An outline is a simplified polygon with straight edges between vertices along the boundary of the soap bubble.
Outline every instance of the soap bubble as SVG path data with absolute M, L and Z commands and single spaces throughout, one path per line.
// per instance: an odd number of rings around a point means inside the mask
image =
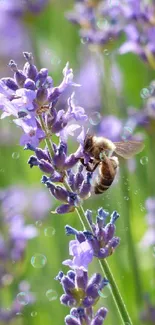
M 31 261 L 32 266 L 35 268 L 43 268 L 45 266 L 47 262 L 47 258 L 42 254 L 34 254 L 36 255 L 32 256 Z
M 18 159 L 20 156 L 21 155 L 17 152 L 13 152 L 12 155 L 13 160 L 14 159 Z
M 53 301 L 57 299 L 58 297 L 58 296 L 57 292 L 51 289 L 49 289 L 48 291 L 47 289 L 46 296 L 47 297 L 49 301 Z
M 47 227 L 49 228 L 45 228 L 44 231 L 44 235 L 48 237 L 52 237 L 55 233 L 55 229 L 52 227 Z
M 89 119 L 89 121 L 92 125 L 96 125 L 100 123 L 101 119 L 101 114 L 99 112 L 96 112 L 92 113 Z
M 29 297 L 28 293 L 24 292 L 21 292 L 17 294 L 17 301 L 22 305 L 27 305 L 29 302 Z
M 147 156 L 143 156 L 140 160 L 140 162 L 142 165 L 146 165 L 148 162 L 148 157 Z

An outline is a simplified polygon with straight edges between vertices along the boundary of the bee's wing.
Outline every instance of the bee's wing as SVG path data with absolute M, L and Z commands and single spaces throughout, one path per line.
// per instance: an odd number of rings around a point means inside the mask
M 115 151 L 116 154 L 126 159 L 128 159 L 135 155 L 143 150 L 144 146 L 143 142 L 137 141 L 129 141 L 125 142 L 121 141 L 123 142 L 114 142 L 115 146 L 116 146 Z

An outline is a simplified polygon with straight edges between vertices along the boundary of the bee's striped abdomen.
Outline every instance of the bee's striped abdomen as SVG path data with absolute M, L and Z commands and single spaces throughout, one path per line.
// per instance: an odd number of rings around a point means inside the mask
M 101 194 L 108 189 L 111 185 L 115 177 L 117 171 L 118 163 L 112 158 L 108 159 L 107 157 L 106 160 L 102 161 L 99 167 L 99 174 L 97 178 L 95 183 L 94 190 L 95 194 Z

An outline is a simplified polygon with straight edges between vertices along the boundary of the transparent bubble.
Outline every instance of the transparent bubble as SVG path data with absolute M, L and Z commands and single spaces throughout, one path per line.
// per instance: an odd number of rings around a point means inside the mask
M 1 281 L 4 287 L 5 286 L 10 285 L 13 281 L 13 276 L 10 274 L 4 274 L 6 275 L 2 276 Z
M 123 141 L 129 140 L 127 139 L 132 135 L 133 131 L 134 130 L 130 127 L 126 126 L 123 128 L 123 133 L 121 138 L 122 138 Z
M 89 119 L 89 122 L 93 125 L 98 125 L 100 123 L 101 119 L 101 114 L 99 112 L 96 112 L 92 113 Z
M 142 165 L 146 165 L 148 162 L 148 157 L 147 156 L 143 156 L 140 160 L 140 162 Z
M 54 233 L 56 232 L 54 228 L 53 227 L 49 227 L 45 229 L 44 230 L 44 235 L 48 237 L 51 237 L 56 234 Z
M 150 97 L 151 93 L 150 94 L 150 89 L 148 88 L 143 88 L 140 93 L 140 95 L 142 99 L 146 99 Z
M 32 256 L 31 261 L 31 265 L 35 268 L 42 268 L 46 265 L 47 261 L 47 258 L 42 254 L 34 254 L 36 255 Z
M 107 28 L 109 24 L 107 20 L 103 18 L 99 18 L 97 22 L 97 25 L 99 29 L 106 29 Z
M 139 206 L 140 206 L 140 209 L 142 212 L 145 211 L 145 208 L 143 204 L 141 202 Z
M 87 44 L 89 42 L 89 38 L 87 37 L 82 37 L 81 40 L 82 45 L 83 44 Z
M 52 53 L 51 54 L 51 64 L 55 65 L 59 65 L 61 63 L 61 59 L 56 55 Z
M 114 6 L 118 6 L 119 4 L 119 0 L 109 0 L 108 3 L 108 4 L 110 7 Z M 122 1 L 123 0 L 121 0 L 121 1 Z
M 49 289 L 48 291 L 47 289 L 46 296 L 47 297 L 49 301 L 53 301 L 57 299 L 58 297 L 58 296 L 57 292 L 51 289 Z
M 111 288 L 110 284 L 109 284 L 105 286 L 102 291 L 100 290 L 99 289 L 98 294 L 101 296 L 99 297 L 106 298 L 111 295 Z
M 35 223 L 37 227 L 41 227 L 42 225 L 42 221 L 38 220 L 35 222 Z
M 19 159 L 20 155 L 18 152 L 14 152 L 13 154 L 12 152 L 12 158 L 15 159 Z
M 108 56 L 110 54 L 108 50 L 109 49 L 106 49 L 103 51 L 104 55 Z
M 18 312 L 17 311 L 16 316 L 22 316 L 24 315 L 20 312 Z
M 32 311 L 31 314 L 32 317 L 36 317 L 37 316 L 37 312 L 36 311 Z
M 22 305 L 27 305 L 29 302 L 29 297 L 28 293 L 24 292 L 21 292 L 17 294 L 17 301 Z
M 127 202 L 129 199 L 129 197 L 128 196 L 124 196 L 124 198 Z

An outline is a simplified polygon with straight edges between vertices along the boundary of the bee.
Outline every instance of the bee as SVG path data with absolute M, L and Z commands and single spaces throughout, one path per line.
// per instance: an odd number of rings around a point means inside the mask
M 82 164 L 86 167 L 86 170 L 93 172 L 99 165 L 99 172 L 97 177 L 95 181 L 94 190 L 95 194 L 100 194 L 107 190 L 111 185 L 116 175 L 119 165 L 119 161 L 117 157 L 112 154 L 116 153 L 119 157 L 120 156 L 126 159 L 130 158 L 136 154 L 142 151 L 144 147 L 143 143 L 139 141 L 131 141 L 113 142 L 107 138 L 94 136 L 90 135 L 87 135 L 84 141 L 84 152 L 90 156 L 89 162 L 85 165 L 83 157 L 81 160 Z

